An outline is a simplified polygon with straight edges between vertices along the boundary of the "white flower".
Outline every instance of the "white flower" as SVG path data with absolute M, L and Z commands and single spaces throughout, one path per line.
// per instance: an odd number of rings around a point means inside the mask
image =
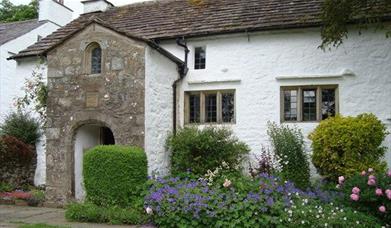
M 225 180 L 223 184 L 223 187 L 227 188 L 231 186 L 231 184 L 232 184 L 230 180 L 226 179 Z
M 347 218 L 346 217 L 343 218 L 346 222 Z
M 320 216 L 318 215 L 316 215 L 316 218 L 320 218 Z
M 328 223 L 325 223 L 325 227 L 329 226 L 328 225 Z
M 149 207 L 146 208 L 146 213 L 150 215 L 153 214 L 153 209 Z
M 306 223 L 304 222 L 306 221 L 301 221 L 302 224 Z
M 291 214 L 293 213 L 292 210 L 288 210 L 288 213 Z
M 359 224 L 359 221 L 356 221 L 356 224 Z

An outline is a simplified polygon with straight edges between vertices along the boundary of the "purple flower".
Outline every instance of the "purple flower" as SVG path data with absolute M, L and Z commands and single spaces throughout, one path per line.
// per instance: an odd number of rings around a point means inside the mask
M 266 201 L 266 204 L 270 207 L 272 207 L 274 204 L 274 199 L 272 197 L 268 197 Z

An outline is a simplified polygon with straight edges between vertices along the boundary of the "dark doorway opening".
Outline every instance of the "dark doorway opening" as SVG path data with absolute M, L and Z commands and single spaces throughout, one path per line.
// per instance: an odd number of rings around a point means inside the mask
M 100 132 L 101 138 L 101 144 L 104 145 L 114 145 L 115 143 L 115 141 L 114 136 L 112 132 L 109 128 L 105 127 L 101 127 L 100 129 L 101 133 Z

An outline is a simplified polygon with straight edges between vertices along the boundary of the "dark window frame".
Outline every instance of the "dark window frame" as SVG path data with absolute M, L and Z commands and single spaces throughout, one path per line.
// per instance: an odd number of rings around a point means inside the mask
M 227 90 L 218 90 L 196 91 L 187 91 L 183 94 L 185 94 L 185 107 L 184 111 L 185 119 L 185 124 L 236 124 L 236 91 L 231 89 Z M 224 121 L 223 116 L 223 107 L 222 98 L 223 94 L 232 94 L 233 98 L 233 104 L 231 104 L 233 109 L 233 113 L 230 119 L 232 121 Z M 193 121 L 191 118 L 192 113 L 191 112 L 191 108 L 190 97 L 192 96 L 199 96 L 200 104 L 199 111 L 200 117 L 198 122 Z M 208 120 L 206 102 L 206 97 L 210 95 L 215 95 L 216 97 L 215 119 L 211 120 Z
M 204 46 L 199 46 L 194 48 L 194 69 L 197 70 L 201 70 L 206 69 L 206 47 Z M 201 56 L 201 53 L 203 53 L 203 56 Z
M 280 122 L 291 122 L 295 123 L 300 122 L 318 122 L 323 119 L 322 112 L 323 101 L 322 92 L 324 90 L 330 90 L 330 89 L 334 90 L 334 104 L 335 115 L 339 114 L 339 89 L 338 85 L 305 85 L 301 86 L 280 86 Z M 304 100 L 303 91 L 307 90 L 315 90 L 316 115 L 316 119 L 310 120 L 304 120 L 303 115 L 303 108 Z M 287 120 L 285 118 L 285 110 L 286 112 L 285 105 L 286 105 L 285 100 L 285 91 L 291 91 L 296 90 L 297 97 L 296 112 L 296 120 L 291 120 L 293 119 Z

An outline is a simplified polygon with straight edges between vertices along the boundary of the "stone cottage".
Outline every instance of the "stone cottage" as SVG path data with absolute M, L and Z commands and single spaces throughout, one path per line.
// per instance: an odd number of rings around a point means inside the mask
M 257 154 L 263 145 L 267 144 L 266 126 L 268 121 L 273 121 L 298 125 L 306 135 L 323 119 L 336 114 L 355 115 L 365 112 L 374 112 L 391 130 L 391 40 L 385 38 L 384 33 L 365 32 L 360 36 L 354 29 L 344 44 L 336 50 L 324 52 L 317 48 L 321 42 L 319 17 L 322 0 L 281 2 L 274 0 L 259 1 L 209 0 L 200 1 L 170 0 L 148 2 L 116 7 L 103 0 L 84 0 L 86 12 L 74 21 L 12 57 L 22 65 L 25 58 L 36 56 L 45 57 L 48 67 L 48 84 L 49 88 L 47 136 L 47 195 L 50 203 L 63 204 L 72 198 L 83 199 L 84 195 L 81 172 L 82 155 L 85 150 L 97 144 L 125 144 L 142 146 L 147 154 L 150 173 L 167 174 L 170 156 L 164 147 L 166 136 L 179 127 L 190 125 L 204 126 L 210 124 L 232 128 L 235 134 L 250 146 L 253 154 Z M 387 137 L 385 144 L 391 147 L 391 138 Z M 391 165 L 391 158 L 388 152 L 387 161 Z

